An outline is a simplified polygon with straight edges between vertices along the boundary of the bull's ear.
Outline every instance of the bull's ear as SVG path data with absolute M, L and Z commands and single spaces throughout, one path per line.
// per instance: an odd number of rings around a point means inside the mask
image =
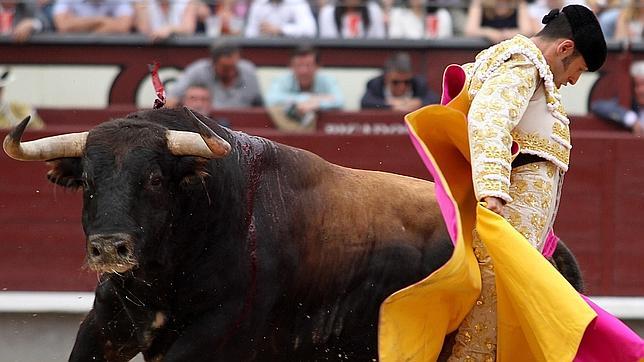
M 81 158 L 63 158 L 46 162 L 52 167 L 47 174 L 47 177 L 50 182 L 65 187 L 77 189 L 83 186 Z

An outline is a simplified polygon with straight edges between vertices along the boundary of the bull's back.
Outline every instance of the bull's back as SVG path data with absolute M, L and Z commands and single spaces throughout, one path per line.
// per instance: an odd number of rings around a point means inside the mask
M 374 269 L 383 276 L 408 268 L 409 274 L 403 278 L 392 275 L 391 282 L 396 285 L 399 279 L 406 279 L 397 285 L 401 287 L 411 279 L 418 280 L 444 262 L 451 252 L 451 247 L 435 197 L 433 182 L 382 172 L 351 169 L 329 163 L 314 155 L 297 151 L 298 165 L 288 167 L 297 170 L 298 192 L 294 193 L 289 209 L 298 226 L 292 236 L 298 248 L 300 275 L 312 276 L 331 287 L 339 274 L 350 276 Z
M 333 165 L 332 170 L 318 190 L 325 203 L 319 206 L 322 211 L 320 216 L 324 219 L 323 228 L 330 231 L 339 230 L 350 236 L 346 241 L 350 243 L 354 240 L 370 239 L 376 247 L 385 247 L 393 244 L 398 245 L 402 244 L 421 249 L 432 236 L 444 230 L 443 223 L 436 201 L 433 182 L 382 172 L 350 169 Z

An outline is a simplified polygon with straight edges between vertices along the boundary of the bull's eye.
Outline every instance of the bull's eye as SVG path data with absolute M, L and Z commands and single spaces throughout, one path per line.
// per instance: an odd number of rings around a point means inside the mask
M 150 175 L 148 182 L 149 187 L 153 188 L 157 188 L 161 186 L 162 184 L 162 177 L 158 175 Z

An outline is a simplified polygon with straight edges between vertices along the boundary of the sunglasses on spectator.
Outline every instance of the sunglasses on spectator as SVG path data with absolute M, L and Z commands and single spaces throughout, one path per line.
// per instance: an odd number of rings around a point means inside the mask
M 412 83 L 412 79 L 410 78 L 408 79 L 392 79 L 391 82 L 394 86 L 402 84 L 407 85 L 411 85 Z

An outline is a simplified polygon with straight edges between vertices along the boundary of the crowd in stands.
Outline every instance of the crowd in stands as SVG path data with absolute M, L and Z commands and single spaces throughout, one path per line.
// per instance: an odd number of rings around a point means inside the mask
M 540 20 L 550 9 L 559 8 L 572 3 L 583 3 L 597 14 L 605 34 L 609 39 L 636 42 L 641 40 L 644 27 L 644 11 L 639 0 L 2 0 L 0 4 L 0 34 L 13 36 L 16 41 L 26 41 L 33 33 L 46 32 L 75 33 L 143 33 L 153 41 L 162 41 L 170 37 L 202 33 L 214 37 L 222 36 L 323 38 L 430 39 L 458 36 L 483 37 L 495 43 L 518 34 L 529 36 L 539 31 L 542 25 Z
M 278 129 L 289 131 L 299 131 L 314 130 L 317 111 L 343 109 L 344 97 L 336 79 L 325 72 L 321 65 L 318 50 L 307 44 L 302 44 L 294 49 L 290 58 L 288 70 L 273 79 L 266 92 L 262 95 L 257 77 L 255 66 L 241 56 L 241 49 L 232 40 L 220 39 L 213 43 L 210 58 L 199 59 L 188 65 L 175 83 L 169 87 L 166 106 L 172 107 L 185 105 L 207 115 L 214 108 L 240 108 L 265 106 Z M 438 102 L 438 95 L 428 88 L 424 77 L 414 74 L 410 55 L 404 52 L 391 54 L 384 65 L 382 74 L 368 81 L 361 103 L 363 109 L 389 109 L 403 112 L 407 112 L 422 106 Z M 204 106 L 208 99 L 209 107 Z
M 343 109 L 343 98 L 336 81 L 322 70 L 317 50 L 306 46 L 296 49 L 290 60 L 287 72 L 274 80 L 265 94 L 261 92 L 254 65 L 241 57 L 240 49 L 230 41 L 231 37 L 264 38 L 286 37 L 303 39 L 320 38 L 360 39 L 433 39 L 460 36 L 484 38 L 494 43 L 519 35 L 532 36 L 542 28 L 541 18 L 551 10 L 573 3 L 582 3 L 596 12 L 606 38 L 626 42 L 640 42 L 644 31 L 644 9 L 638 0 L 275 0 L 1 0 L 0 5 L 0 35 L 11 36 L 17 42 L 28 41 L 31 35 L 42 32 L 108 34 L 141 33 L 156 43 L 175 36 L 187 36 L 202 33 L 215 40 L 210 58 L 197 60 L 190 64 L 169 91 L 168 106 L 185 104 L 202 113 L 210 113 L 211 109 L 265 106 L 278 127 L 286 130 L 315 128 L 315 115 L 320 110 Z M 384 65 L 382 74 L 366 83 L 361 103 L 362 108 L 388 109 L 406 112 L 438 101 L 438 96 L 427 85 L 424 77 L 413 74 L 410 56 L 405 53 L 392 54 Z M 629 112 L 629 122 L 622 123 L 640 134 L 640 122 L 632 122 L 639 108 Z M 600 104 L 598 114 L 606 119 L 605 114 Z

